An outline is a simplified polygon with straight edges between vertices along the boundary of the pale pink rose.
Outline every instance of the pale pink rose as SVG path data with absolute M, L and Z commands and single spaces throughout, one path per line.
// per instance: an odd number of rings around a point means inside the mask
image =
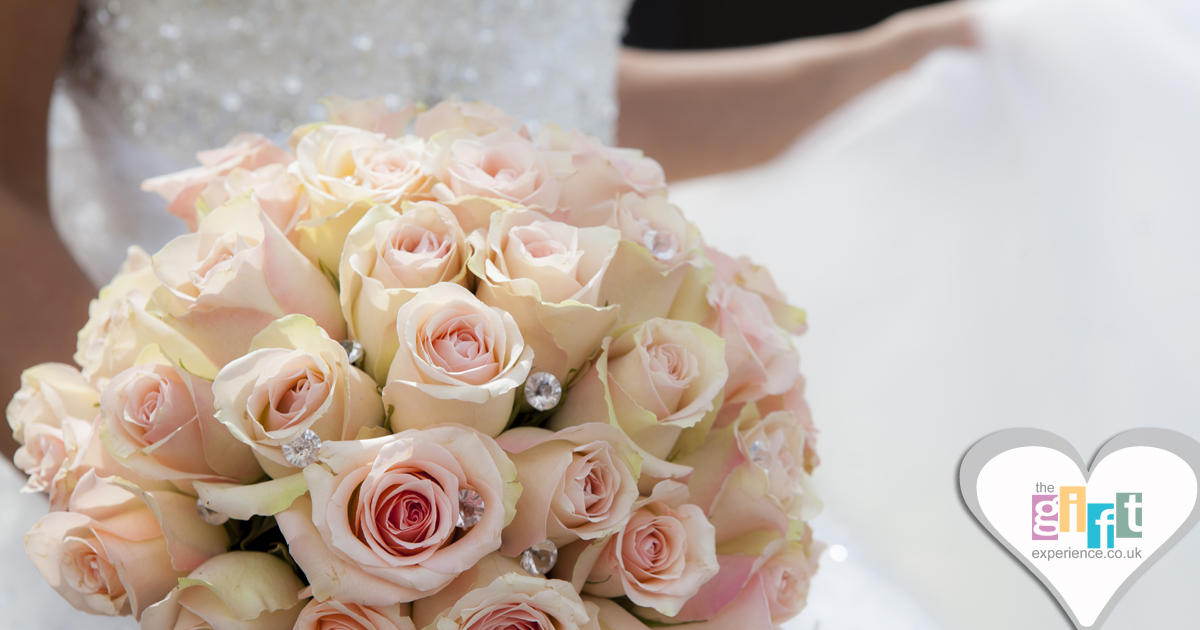
M 782 394 L 789 390 L 799 376 L 799 356 L 787 331 L 778 326 L 762 296 L 736 285 L 721 286 L 716 283 L 709 286 L 708 299 L 713 308 L 712 317 L 706 323 L 726 341 L 725 356 L 730 376 L 726 386 L 726 403 L 740 403 Z
M 702 432 L 715 416 L 727 375 L 723 351 L 724 342 L 712 332 L 696 324 L 672 320 L 652 319 L 604 341 L 601 354 L 566 398 L 550 422 L 549 428 L 555 430 L 587 422 L 604 422 L 616 425 L 648 456 L 663 460 L 670 459 L 683 432 L 697 427 Z
M 418 115 L 415 122 L 415 133 L 427 140 L 439 132 L 454 129 L 464 129 L 476 135 L 485 135 L 501 129 L 511 129 L 518 119 L 508 115 L 495 106 L 481 101 L 467 102 L 448 100 L 439 103 L 430 109 Z
M 505 531 L 502 553 L 515 557 L 525 549 L 544 540 L 549 540 L 561 547 L 578 540 L 597 540 L 620 530 L 629 519 L 634 502 L 638 499 L 637 479 L 640 473 L 641 459 L 621 431 L 610 424 L 590 423 L 553 433 L 543 429 L 527 427 L 508 430 L 496 440 L 506 450 L 516 467 L 523 490 L 517 506 L 517 517 Z
M 430 141 L 424 162 L 426 171 L 436 177 L 439 183 L 434 187 L 434 194 L 443 202 L 469 196 L 488 197 L 539 208 L 554 209 L 558 202 L 563 180 L 571 173 L 570 156 L 566 153 L 541 151 L 529 140 L 511 129 L 503 129 L 480 136 L 461 130 L 452 130 L 435 135 Z
M 493 213 L 487 232 L 477 230 L 469 239 L 473 251 L 469 266 L 480 280 L 477 294 L 483 302 L 512 314 L 537 359 L 537 370 L 554 374 L 563 383 L 571 370 L 579 370 L 615 325 L 619 314 L 617 306 L 600 303 L 600 287 L 617 251 L 620 233 L 608 227 L 579 228 L 549 220 L 537 211 L 520 209 Z
M 397 111 L 389 112 L 386 99 L 382 97 L 362 100 L 351 100 L 339 95 L 334 95 L 321 100 L 328 111 L 330 124 L 349 126 L 384 134 L 391 139 L 404 135 L 404 131 L 416 112 L 416 106 L 410 101 Z
M 583 592 L 602 597 L 627 597 L 636 605 L 653 609 L 664 615 L 673 616 L 698 592 L 702 585 L 717 574 L 718 568 L 715 546 L 715 531 L 698 506 L 687 503 L 687 487 L 672 481 L 659 482 L 649 497 L 639 500 L 631 517 L 623 529 L 607 540 L 583 588 Z
M 392 436 L 352 442 L 328 442 L 323 445 L 319 462 L 303 470 L 312 497 L 299 497 L 289 509 L 275 515 L 293 555 L 308 578 L 317 598 L 377 607 L 412 601 L 436 593 L 501 545 L 501 531 L 513 518 L 520 488 L 512 462 L 490 437 L 460 426 L 446 425 L 427 429 L 407 431 Z M 485 506 L 481 520 L 469 529 L 457 528 L 460 490 L 474 490 Z
M 154 273 L 149 255 L 138 246 L 130 246 L 125 262 L 110 284 L 101 289 L 97 298 L 89 304 L 89 321 L 79 332 L 74 360 L 82 369 L 83 374 L 92 385 L 101 388 L 115 375 L 135 364 L 143 349 L 152 344 L 169 350 L 172 356 L 186 364 L 193 373 L 211 376 L 217 372 L 211 361 L 180 333 L 146 310 L 153 292 L 162 285 Z
M 718 543 L 730 542 L 750 533 L 768 531 L 782 536 L 797 530 L 800 524 L 816 516 L 822 507 L 804 462 L 805 430 L 788 411 L 775 411 L 763 417 L 754 403 L 744 405 L 740 418 L 728 426 L 712 431 L 702 446 L 679 459 L 679 463 L 697 467 L 689 482 L 692 500 L 704 509 L 716 528 Z
M 632 192 L 619 197 L 614 214 L 615 224 L 624 239 L 642 246 L 661 267 L 664 271 L 683 264 L 699 267 L 703 266 L 703 246 L 698 229 L 685 218 L 681 210 L 661 196 L 643 197 Z
M 212 558 L 178 581 L 178 585 L 163 599 L 148 608 L 142 616 L 141 629 L 146 630 L 239 630 L 252 628 L 256 630 L 292 630 L 306 602 L 298 596 L 303 584 L 287 563 L 267 553 L 235 551 Z
M 377 206 L 368 211 L 349 234 L 342 255 L 340 270 L 340 297 L 350 336 L 363 344 L 365 370 L 381 383 L 385 381 L 390 364 L 383 358 L 394 356 L 399 345 L 395 324 L 398 310 L 420 291 L 442 282 L 450 282 L 466 286 L 468 280 L 466 263 L 468 252 L 465 234 L 448 208 L 435 202 L 424 201 L 405 206 L 403 215 L 388 206 Z
M 255 338 L 246 355 L 226 365 L 218 374 L 212 385 L 216 417 L 236 439 L 249 446 L 265 471 L 275 479 L 300 472 L 284 456 L 281 448 L 311 430 L 323 440 L 354 440 L 362 430 L 381 426 L 384 422 L 383 409 L 374 381 L 359 369 L 350 365 L 345 349 L 308 318 L 294 314 L 274 322 Z
M 760 295 L 778 325 L 793 336 L 803 334 L 807 327 L 805 312 L 801 309 L 788 305 L 786 296 L 777 288 L 769 271 L 764 267 L 753 264 L 748 258 L 742 257 L 735 259 L 707 245 L 704 252 L 712 264 L 715 276 L 713 283 L 721 287 L 735 285 L 746 290 Z
M 384 405 L 391 409 L 391 429 L 398 431 L 447 422 L 462 423 L 491 436 L 499 435 L 507 424 L 517 392 L 530 372 L 533 356 L 512 316 L 498 309 L 485 305 L 466 289 L 456 284 L 441 283 L 420 292 L 397 312 L 396 326 L 399 348 L 391 360 L 383 395 Z
M 170 481 L 185 492 L 195 495 L 194 481 L 247 483 L 261 476 L 262 472 L 249 447 L 237 441 L 214 415 L 212 384 L 176 367 L 160 353 L 143 353 L 143 362 L 120 373 L 108 385 L 100 397 L 101 439 L 107 449 L 122 465 L 146 478 Z
M 294 313 L 310 316 L 329 334 L 338 339 L 345 339 L 345 327 L 336 290 L 322 272 L 295 248 L 249 197 L 241 196 L 215 210 L 205 218 L 197 232 L 175 238 L 153 257 L 153 269 L 164 286 L 155 290 L 149 308 L 163 313 L 165 321 L 194 343 L 219 367 L 243 355 L 256 334 L 278 318 Z
M 303 188 L 299 179 L 288 171 L 287 165 L 282 163 L 272 163 L 253 170 L 238 168 L 224 176 L 213 179 L 198 196 L 197 204 L 204 214 L 238 196 L 252 191 L 262 210 L 280 230 L 284 234 L 294 241 L 296 237 L 294 231 L 298 223 L 307 211 L 307 198 L 303 193 Z
M 556 125 L 548 124 L 539 128 L 536 138 L 537 145 L 544 150 L 565 151 L 571 155 L 574 172 L 565 182 L 559 205 L 560 209 L 570 212 L 572 217 L 588 216 L 590 210 L 610 209 L 616 199 L 625 193 L 636 193 L 642 196 L 666 195 L 665 173 L 658 162 L 645 156 L 641 150 L 609 147 L 597 138 L 574 130 L 569 133 Z
M 646 624 L 624 608 L 614 600 L 592 596 L 584 594 L 582 598 L 586 605 L 596 606 L 596 616 L 601 630 L 650 630 Z M 754 626 L 743 626 L 749 628 Z
M 426 141 L 414 136 L 391 138 L 384 134 L 342 125 L 331 124 L 317 126 L 302 137 L 296 147 L 297 158 L 290 168 L 303 184 L 309 196 L 310 212 L 314 219 L 335 216 L 359 200 L 368 200 L 373 204 L 386 204 L 398 209 L 401 201 L 425 199 L 431 182 L 421 163 Z
M 230 542 L 223 528 L 205 524 L 197 514 L 194 497 L 167 491 L 146 492 L 121 480 L 100 478 L 89 472 L 81 480 L 70 502 L 69 511 L 51 513 L 38 522 L 25 537 L 26 553 L 50 585 L 75 608 L 92 614 L 141 616 L 146 608 L 167 596 L 182 577 L 211 557 L 223 552 Z
M 30 424 L 25 426 L 21 441 L 22 445 L 14 455 L 13 463 L 29 477 L 21 493 L 45 493 L 50 496 L 52 509 L 65 509 L 66 496 L 63 491 L 66 487 L 64 475 L 77 466 L 82 453 L 90 442 L 93 429 L 93 423 L 73 418 L 64 418 L 60 427 L 54 427 L 44 424 Z
M 805 438 L 803 460 L 803 468 L 811 475 L 820 461 L 816 448 L 818 431 L 813 422 L 811 410 L 805 397 L 806 380 L 801 374 L 789 390 L 782 395 L 765 397 L 756 402 L 759 413 L 768 414 L 777 411 L 786 411 L 791 413 L 803 431 Z M 727 421 L 723 422 L 725 416 L 728 412 L 723 408 L 714 427 L 722 427 L 736 419 L 740 414 L 740 406 L 734 405 L 730 412 L 737 410 Z
M 585 604 L 570 583 L 519 574 L 514 572 L 497 577 L 489 584 L 469 592 L 438 617 L 436 623 L 428 627 L 439 630 L 600 630 L 594 604 Z
M 61 428 L 64 419 L 76 419 L 90 422 L 96 416 L 99 393 L 77 368 L 65 364 L 45 363 L 24 370 L 21 375 L 21 387 L 6 407 L 6 415 L 15 440 L 21 444 L 27 427 L 33 425 L 43 425 L 53 428 Z
M 331 600 L 322 602 L 314 599 L 305 606 L 296 621 L 295 630 L 417 630 L 409 614 L 411 606 L 407 604 L 396 604 L 388 606 L 364 606 L 357 604 L 349 604 Z M 301 598 L 311 596 L 311 587 L 301 594 Z
M 244 133 L 237 136 L 222 148 L 198 152 L 196 156 L 202 166 L 149 179 L 142 183 L 141 190 L 157 193 L 168 201 L 168 211 L 186 222 L 190 230 L 196 231 L 199 221 L 195 202 L 213 180 L 229 174 L 236 169 L 253 171 L 271 164 L 287 165 L 294 159 L 286 150 L 275 145 L 267 138 L 259 134 Z

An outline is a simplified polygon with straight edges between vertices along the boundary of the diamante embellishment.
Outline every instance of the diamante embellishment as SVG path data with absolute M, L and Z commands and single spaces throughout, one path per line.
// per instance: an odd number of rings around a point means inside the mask
M 558 379 L 552 374 L 545 372 L 536 372 L 529 377 L 525 384 L 524 391 L 525 397 L 531 406 L 540 411 L 546 411 L 557 406 L 561 399 L 562 389 Z
M 520 557 L 521 566 L 530 574 L 540 576 L 546 575 L 556 564 L 558 557 L 558 551 L 556 545 L 552 542 L 547 540 L 532 546 L 523 551 Z
M 352 340 L 346 340 L 339 342 L 347 354 L 350 364 L 361 369 L 364 356 L 364 349 L 360 342 Z
M 293 466 L 303 468 L 316 462 L 322 443 L 318 435 L 311 430 L 307 430 L 297 438 L 291 442 L 282 446 L 283 455 L 287 462 Z
M 670 232 L 662 230 L 650 229 L 643 234 L 643 243 L 655 258 L 661 261 L 666 261 L 675 257 L 678 252 L 674 242 L 674 237 Z
M 753 442 L 748 448 L 751 461 L 757 466 L 765 470 L 769 468 L 770 445 L 766 440 L 758 439 Z
M 468 488 L 459 489 L 459 512 L 456 524 L 457 528 L 468 529 L 474 526 L 480 522 L 485 512 L 485 505 L 483 499 L 479 493 L 472 489 Z
M 221 513 L 211 509 L 206 506 L 201 499 L 197 499 L 196 503 L 197 511 L 203 521 L 211 525 L 218 526 L 222 525 L 229 520 L 229 517 Z

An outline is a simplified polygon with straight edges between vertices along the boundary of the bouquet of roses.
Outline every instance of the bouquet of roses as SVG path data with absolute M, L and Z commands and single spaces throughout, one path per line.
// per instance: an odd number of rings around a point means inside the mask
M 321 628 L 475 630 L 638 629 L 683 623 L 688 629 L 773 628 L 802 609 L 819 550 L 806 523 L 821 507 L 811 485 L 815 441 L 791 335 L 804 331 L 804 313 L 787 305 L 766 270 L 712 250 L 667 198 L 662 168 L 637 150 L 609 148 L 595 138 L 547 124 L 534 132 L 488 104 L 451 102 L 390 113 L 382 102 L 332 98 L 329 122 L 298 128 L 286 149 L 250 133 L 198 156 L 201 166 L 146 182 L 192 230 L 151 256 L 134 247 L 120 272 L 92 303 L 73 366 L 49 363 L 29 369 L 7 411 L 31 491 L 48 493 L 51 511 L 25 537 L 27 553 L 47 581 L 75 608 L 100 615 L 133 615 L 145 629 Z

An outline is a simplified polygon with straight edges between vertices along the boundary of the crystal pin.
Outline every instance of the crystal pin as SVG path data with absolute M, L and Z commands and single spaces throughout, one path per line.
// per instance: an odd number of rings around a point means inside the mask
M 349 360 L 350 364 L 356 367 L 362 368 L 362 362 L 364 358 L 364 349 L 360 342 L 353 340 L 345 340 L 339 342 L 346 352 Z
M 320 437 L 311 430 L 306 430 L 297 438 L 291 442 L 282 446 L 282 450 L 285 460 L 294 467 L 303 468 L 316 462 L 322 443 Z
M 529 547 L 521 553 L 520 560 L 521 565 L 530 575 L 545 576 L 556 564 L 558 557 L 558 551 L 556 545 L 552 542 L 547 540 Z
M 674 244 L 674 240 L 673 236 L 670 232 L 663 230 L 649 229 L 643 235 L 643 243 L 653 256 L 660 261 L 666 261 L 675 257 L 678 252 Z
M 464 488 L 459 490 L 459 511 L 456 526 L 462 529 L 468 529 L 479 523 L 482 519 L 485 512 L 485 504 L 480 494 L 474 490 L 469 488 Z
M 229 517 L 219 512 L 207 507 L 204 503 L 202 499 L 197 499 L 196 504 L 197 512 L 203 521 L 211 525 L 218 526 L 222 525 L 229 520 Z
M 766 440 L 760 439 L 756 439 L 748 448 L 751 461 L 757 466 L 765 470 L 769 469 L 770 444 Z
M 531 406 L 540 411 L 547 411 L 557 406 L 561 399 L 562 393 L 562 388 L 557 378 L 552 374 L 545 372 L 536 372 L 531 375 L 526 382 L 524 388 L 525 397 Z

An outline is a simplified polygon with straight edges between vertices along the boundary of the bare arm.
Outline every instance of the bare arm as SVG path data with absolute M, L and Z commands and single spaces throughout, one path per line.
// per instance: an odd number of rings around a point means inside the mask
M 974 44 L 966 6 L 955 1 L 904 12 L 872 28 L 848 34 L 797 40 L 772 45 L 712 51 L 676 52 L 624 51 L 619 65 L 619 144 L 641 148 L 661 162 L 672 181 L 746 167 L 768 160 L 790 145 L 801 132 L 854 96 L 886 77 L 909 67 L 937 46 Z
M 47 161 L 46 132 L 49 104 L 54 81 L 65 58 L 77 8 L 76 0 L 6 0 L 0 3 L 0 86 L 0 168 L 0 349 L 0 402 L 6 404 L 19 387 L 20 371 L 37 363 L 51 361 L 70 362 L 75 343 L 75 332 L 85 323 L 87 304 L 95 291 L 70 256 L 51 225 L 46 180 Z M 0 430 L 0 449 L 9 459 L 17 447 L 6 427 Z

